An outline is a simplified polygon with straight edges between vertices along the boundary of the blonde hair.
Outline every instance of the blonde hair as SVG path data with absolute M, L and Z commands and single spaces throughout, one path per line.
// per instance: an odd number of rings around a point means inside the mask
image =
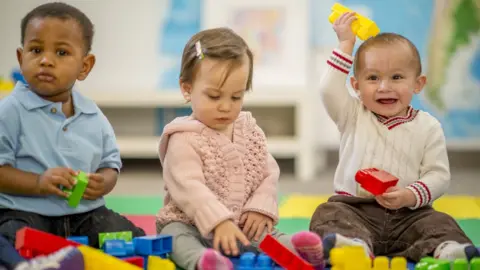
M 366 50 L 372 47 L 379 46 L 386 46 L 394 44 L 402 43 L 406 44 L 411 49 L 412 53 L 413 60 L 415 63 L 415 67 L 417 75 L 419 75 L 422 73 L 422 69 L 420 55 L 416 47 L 410 40 L 403 36 L 399 34 L 391 33 L 382 33 L 378 35 L 368 39 L 360 45 L 355 55 L 354 62 L 354 75 L 358 73 L 361 68 L 360 64 L 363 56 Z
M 191 37 L 184 48 L 181 63 L 180 82 L 187 83 L 192 83 L 194 78 L 195 72 L 198 65 L 204 57 L 215 59 L 231 61 L 230 66 L 221 84 L 222 86 L 232 68 L 233 64 L 242 62 L 245 55 L 248 57 L 249 63 L 249 73 L 245 90 L 250 90 L 252 86 L 253 62 L 253 54 L 244 39 L 237 34 L 232 30 L 228 28 L 214 28 L 201 31 Z M 201 52 L 197 54 L 197 47 L 200 47 Z

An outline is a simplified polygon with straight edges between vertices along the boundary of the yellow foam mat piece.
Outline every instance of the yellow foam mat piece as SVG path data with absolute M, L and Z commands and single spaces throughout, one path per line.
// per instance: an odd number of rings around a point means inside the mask
M 480 198 L 472 196 L 458 196 L 448 195 L 450 196 L 445 196 L 437 200 L 433 205 L 436 210 L 447 213 L 456 219 L 473 219 L 480 218 Z M 288 197 L 280 208 L 279 211 L 280 218 L 310 218 L 319 204 L 326 202 L 330 196 L 318 196 L 296 195 L 295 194 Z

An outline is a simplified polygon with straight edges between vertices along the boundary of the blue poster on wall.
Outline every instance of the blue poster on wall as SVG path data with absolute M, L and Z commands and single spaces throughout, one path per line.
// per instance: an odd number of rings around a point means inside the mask
M 160 45 L 159 52 L 163 60 L 162 62 L 161 73 L 159 77 L 159 91 L 180 91 L 178 82 L 180 70 L 181 59 L 184 47 L 186 43 L 193 35 L 201 30 L 201 26 L 202 0 L 170 0 L 168 4 L 168 9 L 165 13 L 166 15 L 165 20 L 161 26 L 160 33 Z M 191 114 L 191 108 L 159 108 L 156 112 L 156 117 L 157 125 L 156 131 L 158 135 L 162 133 L 164 126 L 178 116 L 183 116 Z
M 165 91 L 178 89 L 178 79 L 179 75 L 181 58 L 184 46 L 191 36 L 200 31 L 201 25 L 201 11 L 202 0 L 169 0 L 168 9 L 165 16 L 165 20 L 161 26 L 160 33 L 160 43 L 159 53 L 164 60 L 163 62 L 159 88 L 161 91 Z
M 330 9 L 334 2 L 338 2 L 374 20 L 383 32 L 393 32 L 401 34 L 410 39 L 417 47 L 421 53 L 423 69 L 428 78 L 427 85 L 420 95 L 415 97 L 412 106 L 429 112 L 441 121 L 448 139 L 458 140 L 471 139 L 480 140 L 480 9 L 474 0 L 460 0 L 456 1 L 442 0 L 403 1 L 391 0 L 376 1 L 354 0 L 321 1 L 312 0 L 312 45 L 317 48 L 336 45 L 336 37 L 328 20 Z

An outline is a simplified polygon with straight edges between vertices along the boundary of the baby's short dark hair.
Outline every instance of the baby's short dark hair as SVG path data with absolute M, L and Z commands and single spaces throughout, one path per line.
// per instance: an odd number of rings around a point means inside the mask
M 41 5 L 32 10 L 22 19 L 21 24 L 21 44 L 23 44 L 25 36 L 26 28 L 28 24 L 32 19 L 37 18 L 46 18 L 46 17 L 62 19 L 63 20 L 72 19 L 78 22 L 82 29 L 83 33 L 83 37 L 86 53 L 89 53 L 91 50 L 93 40 L 94 32 L 94 27 L 91 21 L 83 12 L 76 8 L 72 6 L 65 3 L 57 2 L 52 2 Z
M 380 33 L 378 36 L 372 37 L 368 39 L 360 45 L 356 53 L 354 61 L 354 74 L 358 73 L 361 67 L 360 64 L 366 50 L 372 47 L 388 45 L 402 43 L 406 44 L 409 48 L 411 50 L 412 60 L 413 61 L 416 74 L 419 75 L 422 73 L 422 68 L 420 55 L 418 50 L 414 44 L 407 38 L 399 34 L 393 33 Z

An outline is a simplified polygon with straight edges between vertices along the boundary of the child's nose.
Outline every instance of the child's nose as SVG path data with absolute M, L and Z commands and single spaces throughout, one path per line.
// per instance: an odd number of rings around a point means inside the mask
M 380 83 L 378 90 L 379 91 L 389 91 L 390 89 L 390 84 L 388 80 L 382 80 Z

